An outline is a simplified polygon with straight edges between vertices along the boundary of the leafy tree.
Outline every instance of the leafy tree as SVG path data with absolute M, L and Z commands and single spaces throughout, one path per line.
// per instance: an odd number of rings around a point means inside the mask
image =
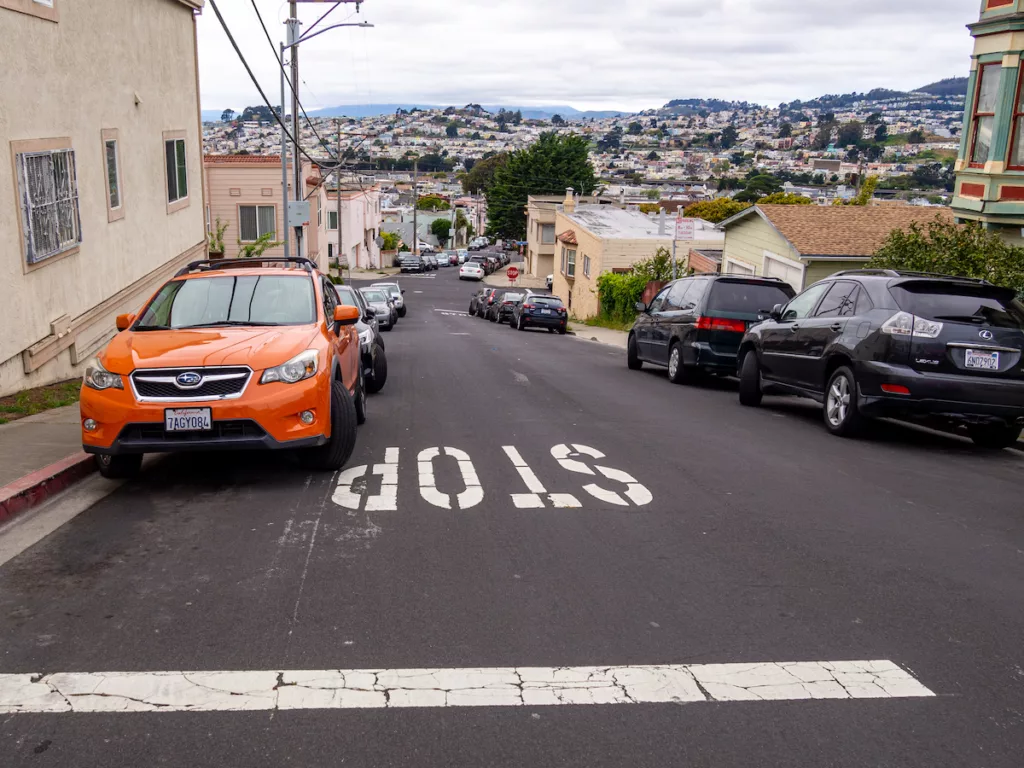
M 866 120 L 866 124 L 871 125 L 876 125 L 883 124 L 883 118 L 880 112 L 876 112 L 869 115 Z
M 870 267 L 923 271 L 982 279 L 1014 289 L 1019 295 L 1024 295 L 1024 248 L 1010 245 L 995 232 L 988 231 L 975 222 L 958 225 L 937 218 L 927 223 L 914 223 L 906 231 L 894 230 L 869 263 Z
M 621 143 L 620 141 L 622 133 L 621 128 L 616 127 L 606 134 L 602 139 L 597 142 L 597 147 L 598 151 L 603 152 L 619 148 Z
M 830 112 L 828 113 L 823 113 L 819 114 L 818 119 L 818 124 L 820 127 L 829 126 L 833 126 L 836 122 L 835 114 Z
M 450 210 L 451 205 L 445 200 L 437 195 L 427 195 L 419 198 L 417 205 L 417 210 L 434 211 Z
M 504 153 L 492 155 L 481 160 L 472 167 L 462 181 L 463 190 L 470 194 L 478 194 L 487 191 L 492 183 L 495 171 L 507 161 L 508 155 Z
M 380 233 L 383 241 L 381 248 L 388 251 L 397 250 L 399 243 L 399 235 L 395 232 L 382 232 Z
M 874 141 L 878 143 L 885 143 L 888 138 L 888 127 L 885 123 L 881 123 L 876 128 L 874 136 Z
M 643 131 L 643 127 L 641 123 L 636 121 L 629 123 L 627 132 L 631 135 L 640 135 Z
M 458 138 L 458 127 L 457 123 L 453 122 L 449 122 L 446 127 L 446 136 L 449 138 Z
M 745 203 L 726 198 L 718 198 L 713 200 L 693 203 L 685 208 L 684 213 L 686 217 L 700 218 L 713 223 L 719 223 L 747 208 L 751 207 L 751 203 Z
M 471 134 L 470 139 L 473 140 L 481 140 L 481 134 L 477 131 L 475 131 Z
M 746 186 L 743 191 L 737 194 L 734 199 L 739 202 L 755 202 L 765 196 L 778 192 L 782 190 L 782 185 L 776 177 L 770 174 L 761 174 L 759 173 L 749 178 Z
M 863 127 L 859 121 L 854 120 L 841 126 L 838 132 L 836 143 L 839 146 L 844 147 L 852 145 L 857 145 L 862 141 Z
M 820 129 L 812 140 L 810 147 L 813 150 L 825 150 L 832 142 L 832 134 L 836 127 L 835 122 L 821 125 Z
M 720 144 L 723 149 L 729 149 L 735 145 L 738 138 L 738 133 L 735 127 L 729 125 L 724 128 L 720 136 Z
M 647 156 L 646 159 L 650 161 L 656 161 L 660 159 L 660 157 L 657 152 L 652 150 Z
M 284 241 L 274 241 L 273 238 L 276 232 L 268 232 L 258 237 L 256 241 L 243 244 L 241 240 L 236 240 L 239 247 L 238 258 L 255 258 L 263 255 L 265 251 L 282 245 Z
M 221 117 L 221 121 L 225 122 L 229 122 L 233 120 L 236 114 L 231 108 L 223 110 Z
M 812 184 L 817 185 L 824 185 L 826 181 L 825 173 L 816 173 L 812 180 Z
M 865 181 L 857 195 L 855 197 L 845 201 L 838 198 L 833 202 L 833 205 L 842 206 L 867 206 L 873 196 L 874 192 L 878 185 L 879 180 L 877 176 L 869 176 Z
M 660 206 L 655 203 L 641 203 L 637 206 L 639 211 L 644 214 L 657 214 L 660 210 Z
M 491 186 L 486 191 L 490 216 L 488 233 L 498 237 L 525 240 L 525 210 L 528 194 L 562 194 L 568 186 L 583 195 L 592 194 L 597 181 L 588 156 L 588 142 L 584 137 L 573 135 L 559 135 L 553 132 L 542 133 L 536 142 L 527 148 L 510 154 L 506 162 L 496 169 Z
M 556 114 L 552 116 L 551 121 L 552 125 L 565 125 L 566 121 L 562 118 L 560 114 Z
M 475 165 L 477 161 L 473 158 L 463 158 L 462 163 L 464 168 L 467 173 L 471 171 Z
M 656 201 L 660 199 L 662 193 L 657 189 L 649 189 L 646 193 L 646 197 L 650 200 Z
M 907 140 L 909 144 L 921 144 L 926 143 L 927 139 L 923 130 L 919 129 L 915 129 L 908 134 Z
M 606 272 L 598 277 L 599 317 L 621 323 L 631 323 L 636 316 L 635 304 L 640 300 L 648 283 L 652 281 L 666 281 L 672 279 L 671 254 L 665 247 L 659 247 L 653 256 L 635 264 L 629 273 L 616 273 Z
M 868 162 L 875 162 L 881 158 L 884 153 L 883 148 L 877 144 L 870 144 L 865 151 L 865 155 Z
M 762 198 L 756 202 L 759 204 L 789 205 L 810 205 L 814 202 L 809 198 L 798 194 L 781 192 L 777 192 Z
M 448 241 L 450 234 L 451 222 L 447 219 L 436 219 L 431 223 L 430 230 L 433 235 L 438 238 L 439 242 L 443 248 Z
M 778 138 L 787 138 L 791 137 L 793 133 L 793 129 L 791 123 L 787 122 L 783 122 L 781 126 L 778 134 Z

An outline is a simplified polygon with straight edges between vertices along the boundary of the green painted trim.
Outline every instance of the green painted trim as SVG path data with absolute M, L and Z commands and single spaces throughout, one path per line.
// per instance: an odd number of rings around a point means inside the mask
M 990 152 L 990 159 L 1008 161 L 1008 145 L 1013 117 L 1013 109 L 1018 81 L 1019 67 L 1009 68 L 1002 68 L 999 90 L 997 97 L 994 125 L 993 142 Z
M 971 134 L 971 118 L 975 98 L 975 94 L 978 78 L 977 70 L 971 70 L 969 77 L 964 116 L 962 126 L 960 147 L 958 155 L 958 159 L 965 161 L 967 157 L 968 147 Z
M 1024 201 L 1019 202 L 989 202 L 984 204 L 982 211 L 983 213 L 998 216 L 1019 216 L 1024 223 Z
M 983 54 L 977 57 L 977 59 L 980 64 L 986 64 L 999 63 L 1003 60 L 1004 52 L 998 52 L 996 53 Z
M 1024 28 L 1024 14 L 1017 11 L 1010 13 L 998 10 L 984 12 L 980 21 L 966 25 L 973 37 L 992 34 L 1007 31 L 1018 31 Z
M 952 199 L 951 208 L 956 216 L 962 212 L 979 213 L 983 210 L 984 204 L 981 200 L 969 199 L 956 196 Z

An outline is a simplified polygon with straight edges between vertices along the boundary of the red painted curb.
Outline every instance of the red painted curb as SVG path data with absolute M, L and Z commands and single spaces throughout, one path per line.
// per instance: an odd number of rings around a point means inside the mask
M 0 523 L 8 520 L 18 514 L 39 504 L 96 470 L 93 456 L 80 452 L 25 476 L 14 482 L 0 488 Z

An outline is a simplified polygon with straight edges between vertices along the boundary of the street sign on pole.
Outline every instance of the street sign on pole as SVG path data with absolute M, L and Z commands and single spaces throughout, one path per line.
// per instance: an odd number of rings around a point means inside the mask
M 519 272 L 518 267 L 512 266 L 508 268 L 506 273 L 510 283 L 515 281 L 519 276 Z
M 695 239 L 695 220 L 691 218 L 683 218 L 681 215 L 676 218 L 676 231 L 675 240 L 692 241 Z

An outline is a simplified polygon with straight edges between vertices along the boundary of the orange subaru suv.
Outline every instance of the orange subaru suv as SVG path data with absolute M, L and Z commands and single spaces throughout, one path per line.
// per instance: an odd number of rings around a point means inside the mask
M 118 334 L 86 369 L 80 401 L 83 449 L 95 455 L 100 473 L 108 477 L 128 477 L 138 472 L 144 453 L 230 449 L 294 449 L 309 468 L 332 470 L 342 467 L 354 449 L 357 425 L 365 421 L 365 392 L 356 322 L 360 319 L 357 307 L 341 306 L 327 278 L 308 260 L 259 258 L 193 262 L 164 284 L 138 314 L 117 317 Z

